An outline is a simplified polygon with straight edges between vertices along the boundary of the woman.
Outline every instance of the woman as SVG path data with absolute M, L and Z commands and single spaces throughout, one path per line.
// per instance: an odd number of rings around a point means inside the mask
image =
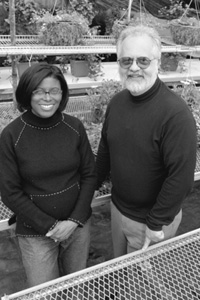
M 16 234 L 18 238 L 29 287 L 51 280 L 63 275 L 85 268 L 89 249 L 89 234 L 91 210 L 91 203 L 95 187 L 96 178 L 94 157 L 83 125 L 80 120 L 61 112 L 65 109 L 69 97 L 67 84 L 63 75 L 58 67 L 42 63 L 29 68 L 23 73 L 16 90 L 16 98 L 19 110 L 24 113 L 8 125 L 2 132 L 0 140 L 0 186 L 2 201 L 16 214 Z

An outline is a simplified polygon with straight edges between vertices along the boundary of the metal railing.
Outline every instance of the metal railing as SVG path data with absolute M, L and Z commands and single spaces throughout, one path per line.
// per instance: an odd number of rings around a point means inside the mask
M 90 43 L 101 44 L 108 44 L 110 45 L 115 44 L 115 40 L 114 37 L 110 36 L 105 36 L 107 35 L 102 36 L 98 35 L 85 35 L 83 39 L 85 41 Z M 42 44 L 40 40 L 40 36 L 38 35 L 16 35 L 15 38 L 16 45 L 27 45 L 38 44 Z M 11 45 L 11 36 L 9 35 L 0 35 L 0 45 L 4 46 L 9 45 L 7 46 Z

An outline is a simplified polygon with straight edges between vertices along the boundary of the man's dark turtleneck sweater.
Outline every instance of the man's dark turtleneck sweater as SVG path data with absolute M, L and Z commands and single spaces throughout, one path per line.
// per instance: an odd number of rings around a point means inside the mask
M 82 226 L 91 215 L 91 209 L 90 205 L 93 195 L 96 182 L 95 165 L 94 159 L 85 130 L 82 123 L 78 119 L 68 115 L 57 112 L 50 118 L 39 118 L 30 111 L 27 111 L 20 117 L 16 119 L 5 128 L 2 132 L 0 142 L 0 187 L 2 200 L 17 216 L 17 226 L 16 230 L 17 234 L 26 236 L 45 235 L 51 227 L 55 224 L 57 220 L 71 220 Z
M 112 190 L 112 200 L 121 213 L 131 219 L 147 224 L 150 229 L 155 230 L 161 230 L 163 225 L 167 225 L 171 223 L 181 207 L 182 202 L 191 190 L 193 184 L 194 172 L 196 157 L 196 129 L 194 119 L 186 103 L 174 93 L 158 78 L 155 83 L 147 92 L 139 96 L 132 96 L 128 90 L 124 90 L 114 96 L 109 105 L 107 110 L 97 157 L 98 188 L 102 183 L 111 170 Z

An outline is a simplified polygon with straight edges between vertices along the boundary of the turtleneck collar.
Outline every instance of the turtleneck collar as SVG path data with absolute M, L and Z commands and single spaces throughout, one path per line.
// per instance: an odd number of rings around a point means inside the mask
M 149 90 L 142 94 L 137 96 L 134 96 L 129 92 L 131 96 L 131 101 L 133 101 L 139 103 L 149 101 L 153 98 L 154 98 L 155 95 L 159 89 L 161 85 L 161 81 L 158 76 L 154 84 Z
M 31 126 L 39 128 L 48 128 L 53 127 L 59 124 L 62 120 L 62 113 L 58 111 L 52 116 L 48 118 L 41 118 L 32 113 L 32 112 L 33 111 L 29 110 L 24 113 L 23 113 L 21 117 L 22 121 Z

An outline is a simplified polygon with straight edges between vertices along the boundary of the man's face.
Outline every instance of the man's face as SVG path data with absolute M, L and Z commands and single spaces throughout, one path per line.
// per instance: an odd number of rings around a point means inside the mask
M 152 87 L 155 82 L 157 78 L 158 73 L 159 61 L 155 54 L 153 50 L 155 46 L 153 42 L 149 36 L 143 35 L 145 36 L 128 37 L 123 41 L 122 46 L 118 54 L 118 59 L 125 57 L 129 57 L 134 59 L 133 63 L 129 68 L 125 69 L 119 66 L 119 74 L 123 85 L 130 91 L 132 95 L 140 95 L 144 93 Z M 140 68 L 135 61 L 137 57 L 145 57 L 151 60 L 150 65 L 145 69 Z

